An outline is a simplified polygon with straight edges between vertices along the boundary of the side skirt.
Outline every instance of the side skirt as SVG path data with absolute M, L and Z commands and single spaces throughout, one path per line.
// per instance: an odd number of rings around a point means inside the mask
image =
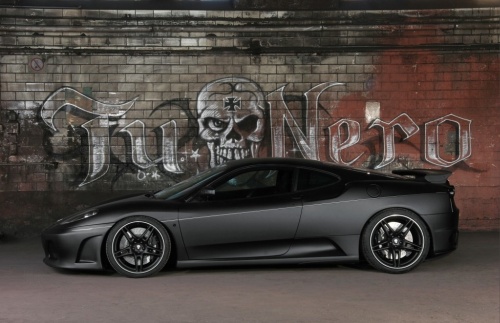
M 233 266 L 256 265 L 284 265 L 316 264 L 322 264 L 327 263 L 336 264 L 355 263 L 359 261 L 359 256 L 338 256 L 336 257 L 318 257 L 296 258 L 280 258 L 254 259 L 226 260 L 222 259 L 218 260 L 183 260 L 177 262 L 177 268 L 211 267 L 222 266 Z

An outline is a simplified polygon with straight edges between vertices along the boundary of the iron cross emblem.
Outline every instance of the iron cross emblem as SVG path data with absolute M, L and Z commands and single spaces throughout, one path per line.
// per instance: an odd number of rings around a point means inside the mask
M 235 97 L 228 97 L 224 98 L 224 108 L 228 111 L 235 111 L 235 109 L 240 109 L 240 104 L 241 98 Z

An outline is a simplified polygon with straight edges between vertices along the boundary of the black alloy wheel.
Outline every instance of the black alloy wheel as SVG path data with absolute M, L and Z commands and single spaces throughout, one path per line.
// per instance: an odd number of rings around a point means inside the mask
M 430 247 L 430 237 L 427 229 L 425 225 L 418 215 L 408 210 L 402 209 L 394 209 L 384 211 L 372 218 L 363 232 L 362 237 L 362 249 L 363 255 L 369 264 L 374 268 L 381 271 L 389 273 L 404 273 L 414 269 L 426 258 Z
M 133 278 L 139 278 L 153 275 L 162 270 L 169 258 L 171 249 L 171 245 L 170 238 L 168 233 L 161 223 L 154 219 L 142 216 L 134 216 L 119 221 L 111 230 L 106 241 L 106 253 L 109 261 L 113 268 L 119 273 L 125 276 Z

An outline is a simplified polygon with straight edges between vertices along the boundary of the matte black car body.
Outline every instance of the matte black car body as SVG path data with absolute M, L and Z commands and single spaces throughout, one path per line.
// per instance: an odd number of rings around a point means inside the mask
M 246 264 L 351 263 L 366 259 L 374 267 L 386 272 L 397 273 L 411 270 L 427 257 L 452 251 L 456 248 L 458 237 L 458 210 L 453 202 L 454 188 L 447 183 L 447 172 L 422 170 L 400 172 L 413 178 L 378 173 L 309 160 L 268 158 L 264 159 L 247 159 L 228 163 L 172 188 L 152 194 L 125 197 L 99 205 L 61 220 L 43 232 L 42 237 L 46 264 L 56 268 L 79 269 L 104 269 L 111 262 L 112 267 L 123 274 L 132 277 L 141 277 L 156 273 L 169 260 L 176 261 L 177 267 Z M 262 180 L 273 184 L 235 183 L 248 174 L 266 174 Z M 234 191 L 232 185 L 241 185 Z

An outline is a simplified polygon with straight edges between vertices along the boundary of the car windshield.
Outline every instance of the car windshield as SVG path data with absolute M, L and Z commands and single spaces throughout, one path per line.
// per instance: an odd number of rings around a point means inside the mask
M 217 167 L 209 169 L 185 180 L 175 184 L 169 187 L 155 193 L 153 197 L 160 199 L 171 200 L 176 198 L 180 196 L 186 190 L 193 186 L 193 185 L 205 183 L 207 181 L 211 178 L 214 177 L 224 171 L 226 165 L 222 165 Z

